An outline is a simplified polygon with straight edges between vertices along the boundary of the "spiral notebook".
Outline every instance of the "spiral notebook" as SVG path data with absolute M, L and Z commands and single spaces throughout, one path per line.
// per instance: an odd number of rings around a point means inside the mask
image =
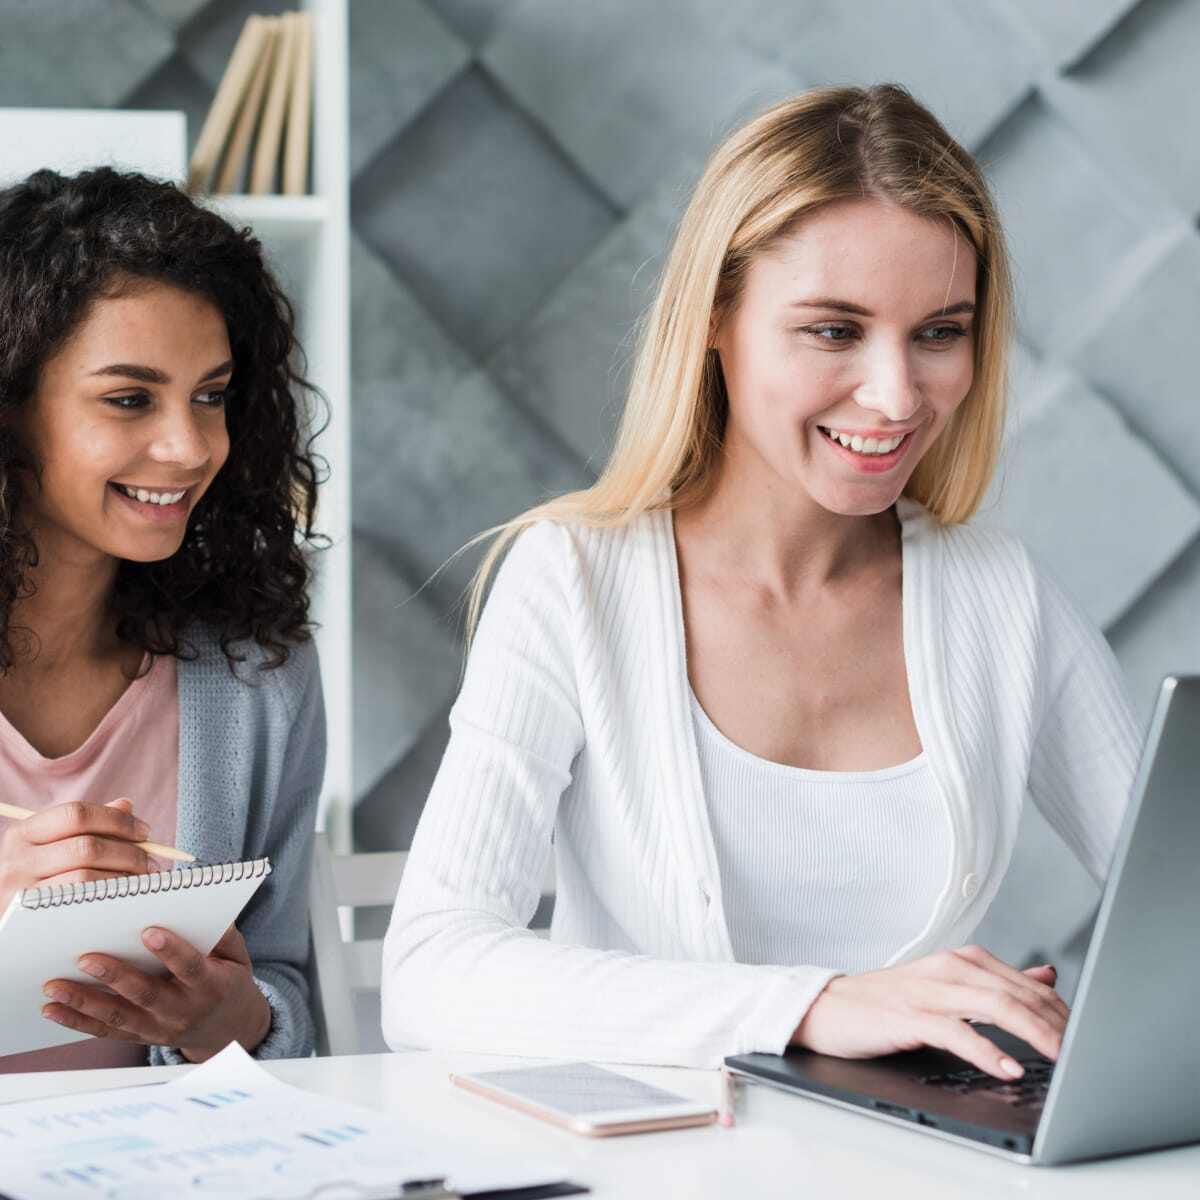
M 122 959 L 150 973 L 165 973 L 161 963 L 142 945 L 141 931 L 152 924 L 174 931 L 207 954 L 239 915 L 271 870 L 268 858 L 244 862 L 189 867 L 157 873 L 27 889 L 14 895 L 0 923 L 0 1056 L 83 1040 L 86 1036 L 41 1017 L 44 984 L 54 978 L 97 984 L 77 969 L 77 959 L 88 952 L 102 952 Z

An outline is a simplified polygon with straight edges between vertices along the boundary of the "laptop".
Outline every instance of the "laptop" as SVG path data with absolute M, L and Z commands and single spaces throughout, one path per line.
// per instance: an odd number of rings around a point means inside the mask
M 1048 1165 L 1200 1141 L 1200 678 L 1167 678 L 1162 685 L 1057 1062 L 1051 1063 L 1015 1037 L 992 1027 L 976 1026 L 1026 1066 L 1026 1076 L 1014 1082 L 1000 1081 L 947 1052 L 929 1049 L 866 1060 L 847 1060 L 794 1048 L 783 1055 L 749 1054 L 727 1058 L 728 1069 L 742 1076 L 1022 1162 Z

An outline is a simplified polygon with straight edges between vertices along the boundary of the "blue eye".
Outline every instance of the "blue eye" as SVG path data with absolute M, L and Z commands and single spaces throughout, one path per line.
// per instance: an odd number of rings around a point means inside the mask
M 855 336 L 855 330 L 851 326 L 839 324 L 831 324 L 827 325 L 818 325 L 802 327 L 802 332 L 808 333 L 828 342 L 843 342 L 849 340 Z
M 929 328 L 922 332 L 922 339 L 929 343 L 938 344 L 947 344 L 967 335 L 967 330 L 958 324 L 948 324 Z

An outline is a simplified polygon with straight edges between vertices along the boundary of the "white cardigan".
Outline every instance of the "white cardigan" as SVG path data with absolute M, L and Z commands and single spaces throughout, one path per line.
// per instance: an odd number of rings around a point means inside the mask
M 657 510 L 616 531 L 542 523 L 520 535 L 497 575 L 451 716 L 452 736 L 417 830 L 383 950 L 383 1030 L 389 1045 L 712 1068 L 727 1054 L 780 1051 L 833 971 L 812 967 L 737 964 L 730 946 L 691 717 L 680 591 L 671 514 Z M 965 943 L 987 909 L 1007 868 L 1027 792 L 1096 879 L 1106 873 L 1137 762 L 1138 737 L 1108 645 L 1010 537 L 970 526 L 940 527 L 916 503 L 901 499 L 903 639 L 914 720 L 953 831 L 951 867 L 924 930 L 890 959 L 892 964 Z M 554 837 L 557 903 L 549 942 L 528 930 Z

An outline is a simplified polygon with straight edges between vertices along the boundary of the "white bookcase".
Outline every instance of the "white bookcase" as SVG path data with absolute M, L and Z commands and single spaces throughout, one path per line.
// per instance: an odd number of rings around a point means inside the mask
M 331 471 L 321 494 L 317 524 L 331 544 L 320 556 L 314 607 L 327 713 L 328 757 L 319 820 L 338 852 L 350 849 L 353 795 L 351 776 L 350 416 L 347 0 L 305 0 L 297 6 L 311 11 L 315 22 L 312 167 L 313 194 L 302 196 L 221 196 L 205 201 L 237 225 L 252 227 L 297 309 L 299 338 L 307 356 L 307 377 L 326 396 L 329 423 L 315 446 Z M 103 110 L 0 108 L 0 183 L 12 182 L 43 166 L 69 173 L 103 163 L 182 181 L 186 176 L 186 125 L 182 113 Z
M 352 784 L 351 757 L 350 374 L 348 99 L 348 0 L 306 0 L 296 6 L 312 12 L 314 23 L 312 194 L 303 196 L 218 196 L 208 202 L 235 224 L 250 226 L 262 242 L 296 308 L 299 338 L 308 358 L 307 376 L 322 392 L 327 400 L 329 423 L 315 449 L 329 464 L 329 478 L 322 490 L 318 515 L 319 530 L 330 539 L 330 547 L 321 554 L 314 608 L 328 722 L 328 758 L 319 820 L 338 853 L 351 849 Z

